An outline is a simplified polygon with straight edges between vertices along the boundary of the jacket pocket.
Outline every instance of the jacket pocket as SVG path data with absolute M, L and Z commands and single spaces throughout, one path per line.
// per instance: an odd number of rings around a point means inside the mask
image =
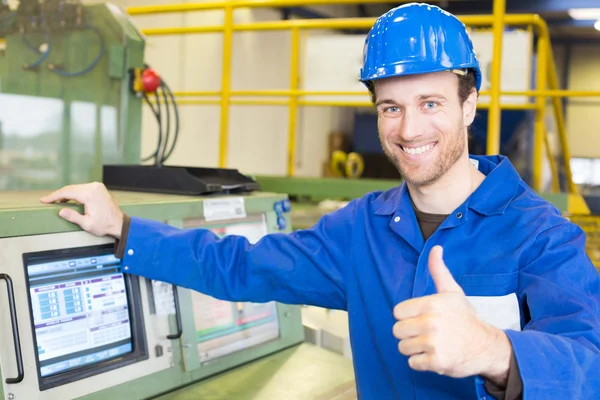
M 495 296 L 504 295 L 517 292 L 518 288 L 518 272 L 513 272 L 511 273 L 489 274 L 468 274 L 460 275 L 455 278 L 457 282 L 464 290 L 467 295 L 482 296 L 494 295 Z
M 519 303 L 518 290 L 518 272 L 513 273 L 495 274 L 467 274 L 456 277 L 456 280 L 463 289 L 469 301 L 476 311 L 478 316 L 484 321 L 502 330 L 506 329 L 521 330 L 521 308 Z

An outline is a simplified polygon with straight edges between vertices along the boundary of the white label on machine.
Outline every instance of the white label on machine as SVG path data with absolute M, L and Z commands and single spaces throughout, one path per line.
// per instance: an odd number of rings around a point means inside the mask
M 204 217 L 206 221 L 213 221 L 246 218 L 244 198 L 238 197 L 236 198 L 223 198 L 206 200 L 203 202 L 204 212 Z
M 175 308 L 173 288 L 171 284 L 154 280 L 152 280 L 152 285 L 155 309 L 158 316 L 171 315 L 175 315 Z

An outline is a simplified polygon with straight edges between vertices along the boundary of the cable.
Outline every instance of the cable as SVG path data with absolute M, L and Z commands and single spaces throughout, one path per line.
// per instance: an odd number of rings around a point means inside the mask
M 98 37 L 100 45 L 100 50 L 98 54 L 91 64 L 82 70 L 75 72 L 68 72 L 61 69 L 54 65 L 53 64 L 49 66 L 49 69 L 60 75 L 64 77 L 74 77 L 82 75 L 87 73 L 91 71 L 99 62 L 103 56 L 105 51 L 105 43 L 101 33 L 95 26 L 86 25 L 86 29 L 92 30 Z
M 162 161 L 165 162 L 171 155 L 175 147 L 175 145 L 178 139 L 179 131 L 180 127 L 179 120 L 179 115 L 177 103 L 173 94 L 168 85 L 163 81 L 161 83 L 162 88 L 167 90 L 168 95 L 171 100 L 171 104 L 173 105 L 175 121 L 175 130 L 174 134 L 173 141 L 169 150 L 164 156 Z
M 158 135 L 158 140 L 157 147 L 155 153 L 155 160 L 154 164 L 158 166 L 162 164 L 159 157 L 162 144 L 163 135 L 162 122 L 162 118 L 161 105 L 158 91 L 157 89 L 154 93 L 157 103 L 157 115 L 156 113 L 159 130 Z
M 161 145 L 162 139 L 162 127 L 160 114 L 160 110 L 155 109 L 152 103 L 148 97 L 146 93 L 142 93 L 145 100 L 150 107 L 152 112 L 156 119 L 159 127 L 158 137 L 158 141 L 156 149 L 151 155 L 141 160 L 144 161 L 148 161 L 155 157 L 155 165 L 157 162 L 158 158 L 157 158 L 159 150 Z M 160 104 L 157 105 L 160 106 Z
M 25 69 L 33 69 L 39 67 L 48 57 L 51 51 L 51 44 L 49 38 L 48 32 L 45 32 L 45 43 L 47 46 L 46 50 L 43 52 L 39 50 L 39 47 L 37 48 L 31 44 L 24 34 L 21 35 L 22 40 L 29 49 L 36 53 L 41 54 L 41 56 L 37 60 L 32 63 L 23 65 Z
M 162 92 L 162 96 L 166 109 L 166 128 L 163 132 L 162 122 L 163 118 L 160 97 L 157 89 L 154 93 L 156 97 L 157 107 L 155 108 L 145 93 L 143 94 L 144 98 L 150 107 L 157 121 L 159 129 L 158 136 L 158 141 L 155 152 L 141 161 L 148 161 L 154 158 L 154 165 L 161 166 L 169 159 L 173 152 L 178 139 L 180 127 L 178 107 L 174 95 L 165 81 L 161 77 L 160 84 L 160 88 Z M 174 114 L 174 125 L 173 140 L 169 147 L 169 139 L 171 135 L 171 114 L 170 105 L 172 105 Z M 146 63 L 143 68 L 151 68 Z
M 166 113 L 166 126 L 165 133 L 166 131 L 164 142 L 161 150 L 159 146 L 159 153 L 157 157 L 159 161 L 158 166 L 162 165 L 166 159 L 165 158 L 165 154 L 167 149 L 170 133 L 170 110 L 167 95 L 164 89 L 164 86 L 161 78 L 161 85 L 160 83 L 161 90 L 165 105 Z

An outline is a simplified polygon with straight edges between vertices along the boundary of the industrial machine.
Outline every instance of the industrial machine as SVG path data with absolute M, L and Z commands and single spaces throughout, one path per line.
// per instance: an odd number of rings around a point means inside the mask
M 123 273 L 119 260 L 115 258 L 113 239 L 94 237 L 58 217 L 57 212 L 65 204 L 45 205 L 38 203 L 45 191 L 3 192 L 0 207 L 0 300 L 0 397 L 8 399 L 136 399 L 161 398 L 278 399 L 337 398 L 341 394 L 355 396 L 352 362 L 342 356 L 303 342 L 304 334 L 299 307 L 273 303 L 229 303 L 186 289 Z M 285 195 L 258 192 L 241 196 L 194 197 L 128 192 L 112 192 L 115 198 L 128 215 L 157 219 L 184 229 L 207 228 L 221 235 L 239 234 L 254 242 L 266 233 L 289 231 L 289 209 Z M 236 209 L 237 213 L 227 213 L 228 204 Z

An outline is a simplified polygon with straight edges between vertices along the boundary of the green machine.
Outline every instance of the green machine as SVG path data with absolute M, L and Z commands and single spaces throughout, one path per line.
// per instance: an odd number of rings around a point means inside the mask
M 6 191 L 0 198 L 0 278 L 0 336 L 1 397 L 12 400 L 29 399 L 219 399 L 356 399 L 352 361 L 340 355 L 304 342 L 304 334 L 299 307 L 274 303 L 228 303 L 182 288 L 122 273 L 119 260 L 114 257 L 113 239 L 94 237 L 58 217 L 57 212 L 65 204 L 45 205 L 38 200 L 47 191 Z M 227 195 L 199 197 L 114 191 L 114 198 L 129 215 L 155 219 L 183 229 L 208 228 L 220 235 L 239 234 L 254 242 L 267 233 L 289 231 L 289 210 L 282 206 L 287 199 L 286 195 L 257 192 L 240 196 Z M 68 204 L 81 212 L 81 206 Z
M 82 5 L 79 1 L 55 0 L 21 0 L 15 10 L 5 5 L 0 6 L 0 35 L 5 41 L 0 53 L 0 101 L 3 105 L 0 111 L 0 190 L 56 188 L 62 185 L 101 179 L 103 163 L 140 163 L 142 94 L 132 89 L 135 68 L 143 68 L 145 40 L 122 9 L 111 4 Z

